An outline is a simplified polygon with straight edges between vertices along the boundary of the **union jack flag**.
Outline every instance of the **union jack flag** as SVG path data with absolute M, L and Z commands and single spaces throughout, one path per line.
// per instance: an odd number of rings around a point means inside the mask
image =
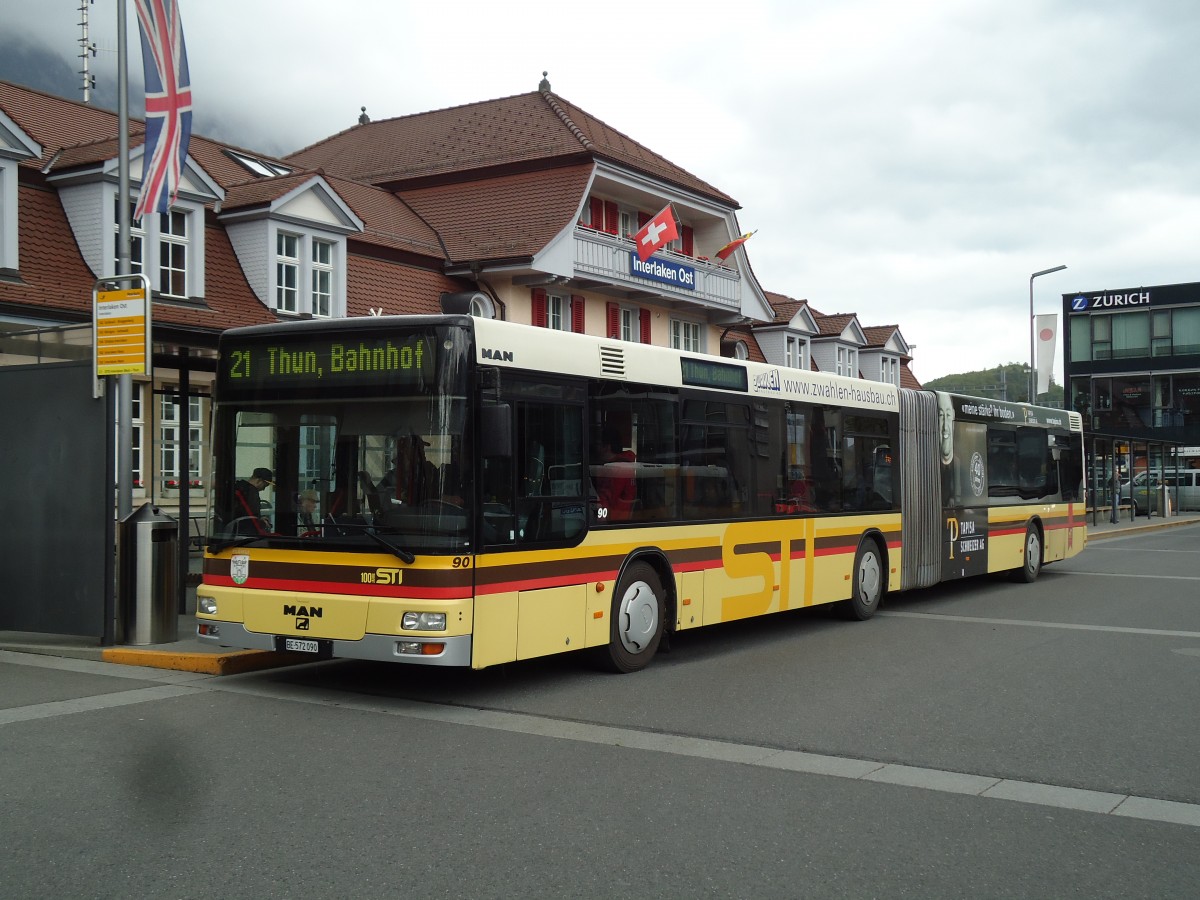
M 192 122 L 192 97 L 186 51 L 177 2 L 173 0 L 135 0 L 139 20 L 146 94 L 145 103 L 145 139 L 141 188 L 133 218 L 140 220 L 146 212 L 168 212 L 178 193 L 189 142 Z

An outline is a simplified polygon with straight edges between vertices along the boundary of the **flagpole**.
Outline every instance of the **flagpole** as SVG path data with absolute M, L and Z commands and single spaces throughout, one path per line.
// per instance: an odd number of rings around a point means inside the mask
M 131 270 L 131 247 L 129 201 L 130 187 L 129 164 L 129 120 L 126 7 L 126 0 L 118 0 L 118 66 L 119 178 L 117 219 L 118 223 L 118 244 L 117 275 L 129 275 Z M 132 512 L 132 378 L 129 373 L 117 376 L 117 415 L 118 419 L 116 464 L 118 517 L 123 519 Z M 149 295 L 145 301 L 149 306 Z

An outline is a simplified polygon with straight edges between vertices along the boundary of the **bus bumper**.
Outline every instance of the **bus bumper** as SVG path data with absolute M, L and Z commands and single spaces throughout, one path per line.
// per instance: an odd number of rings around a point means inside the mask
M 470 635 L 439 637 L 428 635 L 417 637 L 402 637 L 394 635 L 367 634 L 360 640 L 322 640 L 314 642 L 324 647 L 331 645 L 331 653 L 314 653 L 314 659 L 331 657 L 437 666 L 470 667 L 472 655 L 472 639 Z M 211 630 L 215 626 L 218 634 L 201 633 L 198 624 L 197 639 L 206 644 L 228 647 L 274 651 L 281 649 L 278 635 L 248 631 L 242 623 L 205 619 L 198 620 Z M 434 643 L 443 645 L 443 650 L 436 654 L 403 652 L 402 647 L 415 643 Z

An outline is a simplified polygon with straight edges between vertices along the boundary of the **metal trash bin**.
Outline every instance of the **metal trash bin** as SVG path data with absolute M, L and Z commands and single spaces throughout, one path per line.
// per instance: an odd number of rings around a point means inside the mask
M 124 636 L 124 643 L 138 645 L 174 642 L 178 636 L 177 594 L 178 562 L 178 522 L 147 502 L 119 522 L 120 571 L 120 624 L 116 634 Z

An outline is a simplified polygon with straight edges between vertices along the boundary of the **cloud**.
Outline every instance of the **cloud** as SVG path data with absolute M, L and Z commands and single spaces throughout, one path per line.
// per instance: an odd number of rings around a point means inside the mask
M 354 125 L 362 105 L 375 120 L 532 91 L 545 69 L 556 92 L 740 201 L 739 225 L 759 232 L 746 251 L 765 288 L 809 300 L 822 311 L 857 311 L 865 325 L 897 323 L 917 349 L 915 369 L 923 379 L 1027 357 L 1029 273 L 1064 262 L 1070 269 L 1035 282 L 1037 312 L 1054 312 L 1064 291 L 1200 280 L 1194 247 L 1200 226 L 1200 169 L 1194 164 L 1200 89 L 1200 19 L 1189 0 L 935 0 L 913 5 L 880 0 L 746 0 L 734 10 L 716 1 L 655 8 L 620 0 L 595 9 L 534 0 L 520 7 L 486 2 L 398 3 L 389 0 L 295 1 L 282 16 L 275 4 L 214 0 L 182 6 L 197 103 L 197 131 L 262 152 L 286 153 Z M 6 14 L 6 29 L 74 61 L 77 13 L 25 4 Z M 115 71 L 113 12 L 92 6 L 93 34 L 102 48 L 94 66 L 102 81 Z

